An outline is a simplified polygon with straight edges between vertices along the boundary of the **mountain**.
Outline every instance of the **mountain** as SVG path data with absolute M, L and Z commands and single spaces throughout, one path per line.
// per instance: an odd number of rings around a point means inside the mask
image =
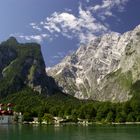
M 133 30 L 122 34 L 111 32 L 102 36 L 93 38 L 91 42 L 85 46 L 81 46 L 78 50 L 69 56 L 68 56 L 60 63 L 50 69 L 47 70 L 48 75 L 54 77 L 60 89 L 64 92 L 80 99 L 90 99 L 99 101 L 103 101 L 122 102 L 127 101 L 133 97 L 133 93 L 132 88 L 133 90 L 136 84 L 138 88 L 140 77 L 140 25 Z
M 33 90 L 48 96 L 49 95 L 53 94 L 53 93 L 57 88 L 57 87 L 54 81 L 51 77 L 47 76 L 45 70 L 45 64 L 42 56 L 41 49 L 40 45 L 39 45 L 35 43 L 28 43 L 22 44 L 17 42 L 17 41 L 14 37 L 10 37 L 7 41 L 2 42 L 0 45 L 0 98 L 6 97 L 8 95 L 19 91 L 26 87 L 28 87 L 32 89 Z

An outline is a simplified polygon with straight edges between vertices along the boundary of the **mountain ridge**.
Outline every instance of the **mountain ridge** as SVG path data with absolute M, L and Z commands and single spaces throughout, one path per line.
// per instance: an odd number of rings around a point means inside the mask
M 140 35 L 140 24 L 134 30 L 126 32 L 122 35 L 118 33 L 112 32 L 99 37 L 95 37 L 92 42 L 91 42 L 86 46 L 81 46 L 76 52 L 69 56 L 65 58 L 58 64 L 47 71 L 48 75 L 54 77 L 58 85 L 64 92 L 80 99 L 91 99 L 101 101 L 123 102 L 129 100 L 132 96 L 130 92 L 131 85 L 138 80 L 137 76 L 139 72 L 135 76 L 136 70 L 132 70 L 132 65 L 136 65 L 133 67 L 137 67 L 137 71 L 140 71 L 138 67 L 134 61 L 134 57 L 138 58 L 137 52 L 139 52 L 140 38 L 139 33 Z M 121 85 L 129 83 L 127 89 Z M 131 79 L 127 79 L 128 75 L 130 75 L 130 71 L 132 72 Z M 116 76 L 111 79 L 110 76 L 111 74 Z M 139 61 L 135 59 L 135 60 L 139 66 Z M 106 77 L 109 77 L 109 85 Z M 115 89 L 113 85 L 116 85 L 117 89 Z M 135 51 L 136 55 L 133 55 Z M 131 60 L 131 63 L 128 61 Z M 117 74 L 114 73 L 119 73 Z M 114 78 L 114 82 L 113 79 Z M 124 83 L 123 82 L 124 79 Z
M 0 96 L 1 98 L 13 93 L 14 93 L 26 87 L 26 86 L 41 94 L 42 93 L 48 96 L 52 94 L 56 88 L 55 81 L 50 77 L 46 75 L 45 69 L 45 65 L 41 51 L 41 48 L 39 44 L 35 43 L 25 43 L 25 44 L 17 42 L 16 38 L 12 37 L 11 37 L 6 41 L 2 42 L 0 45 Z

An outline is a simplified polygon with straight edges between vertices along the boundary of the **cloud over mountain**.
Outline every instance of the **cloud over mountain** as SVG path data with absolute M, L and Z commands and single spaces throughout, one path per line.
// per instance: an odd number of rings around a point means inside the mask
M 36 35 L 22 36 L 24 35 L 18 37 L 28 40 L 37 40 L 35 41 L 40 42 L 44 39 L 49 39 L 49 38 L 53 39 L 61 35 L 69 39 L 76 38 L 79 40 L 79 43 L 85 44 L 91 41 L 96 35 L 100 35 L 110 31 L 108 23 L 104 21 L 109 17 L 115 17 L 113 10 L 114 9 L 120 12 L 122 12 L 125 10 L 125 6 L 129 0 L 102 0 L 101 4 L 96 4 L 92 6 L 83 6 L 80 2 L 78 9 L 78 14 L 76 15 L 72 13 L 72 11 L 56 12 L 52 13 L 50 16 L 43 20 L 38 23 L 30 23 L 31 28 L 39 33 Z M 88 3 L 91 1 L 89 0 L 86 2 Z

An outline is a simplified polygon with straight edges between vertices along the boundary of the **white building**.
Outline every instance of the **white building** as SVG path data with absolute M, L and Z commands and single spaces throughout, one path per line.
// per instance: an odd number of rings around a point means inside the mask
M 12 108 L 13 105 L 9 103 L 10 104 L 4 105 L 5 104 L 0 104 L 0 124 L 10 124 L 14 122 L 14 117 L 13 113 Z M 7 110 L 4 109 L 5 106 Z
M 14 121 L 14 117 L 13 116 L 5 115 L 0 115 L 0 124 L 12 124 Z

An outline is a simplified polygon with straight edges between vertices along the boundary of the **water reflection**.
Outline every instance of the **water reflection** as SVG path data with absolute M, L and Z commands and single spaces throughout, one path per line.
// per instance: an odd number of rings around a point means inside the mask
M 50 140 L 119 140 L 140 140 L 140 125 L 106 125 L 88 126 L 70 125 L 58 126 L 54 126 L 50 125 L 50 126 L 45 125 L 43 126 L 23 125 L 0 125 L 0 140 L 47 140 L 45 139 Z

